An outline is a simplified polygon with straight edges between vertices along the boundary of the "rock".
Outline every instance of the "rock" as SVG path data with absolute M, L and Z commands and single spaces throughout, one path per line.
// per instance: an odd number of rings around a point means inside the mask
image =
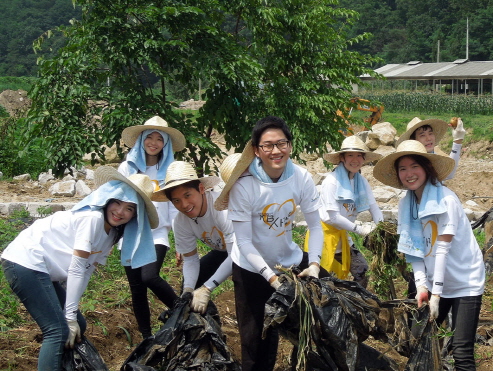
M 85 169 L 86 173 L 85 178 L 86 180 L 90 180 L 93 181 L 94 179 L 94 171 L 90 169 Z
M 464 204 L 471 207 L 477 207 L 479 206 L 476 202 L 472 200 L 469 200 L 464 203 Z
M 96 161 L 100 162 L 101 163 L 120 163 L 122 160 L 118 154 L 117 148 L 115 144 L 111 147 L 103 146 L 104 150 L 105 161 L 104 161 L 96 155 L 95 157 Z M 92 159 L 92 155 L 91 153 L 84 155 L 83 160 L 87 161 L 91 161 Z
M 392 146 L 384 146 L 382 145 L 380 146 L 373 152 L 381 155 L 384 157 L 389 154 L 394 153 L 396 149 Z
M 27 203 L 26 207 L 30 215 L 30 216 L 38 218 L 47 216 L 55 212 L 62 211 L 66 209 L 60 204 L 45 202 L 31 202 Z
M 85 197 L 91 193 L 92 191 L 85 183 L 84 181 L 80 180 L 78 180 L 75 185 L 75 192 L 77 196 L 81 197 Z
M 75 179 L 72 175 L 68 174 L 64 176 L 62 180 L 63 181 L 75 180 Z
M 384 122 L 373 125 L 372 130 L 368 132 L 368 136 L 366 142 L 367 146 L 371 149 L 377 149 L 381 145 L 389 146 L 394 144 L 395 136 L 397 132 L 395 128 L 388 122 Z
M 57 196 L 73 197 L 75 193 L 75 185 L 76 181 L 74 180 L 69 180 L 67 181 L 57 182 L 50 187 L 50 191 L 52 195 Z
M 388 203 L 392 198 L 396 198 L 397 195 L 395 191 L 393 191 L 391 187 L 390 187 L 384 186 L 386 187 L 377 187 L 373 189 L 373 194 L 377 202 Z
M 20 89 L 16 91 L 12 90 L 5 90 L 0 93 L 0 105 L 2 105 L 11 117 L 18 117 L 25 111 L 29 108 L 31 104 L 31 100 L 27 96 L 27 91 L 21 90 Z
M 362 131 L 355 134 L 355 135 L 360 138 L 363 142 L 366 142 L 368 135 L 369 131 Z
M 49 172 L 44 172 L 39 174 L 38 179 L 39 183 L 45 185 L 49 181 L 55 179 L 51 173 Z
M 21 175 L 15 176 L 14 175 L 13 180 L 22 181 L 27 181 L 31 180 L 31 178 L 30 174 L 23 174 Z
M 0 171 L 0 179 L 4 178 L 3 177 L 3 172 Z

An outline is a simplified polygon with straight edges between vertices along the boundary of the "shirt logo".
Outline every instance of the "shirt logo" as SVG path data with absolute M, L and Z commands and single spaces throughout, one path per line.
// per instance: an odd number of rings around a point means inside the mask
M 221 231 L 214 226 L 210 232 L 205 231 L 202 233 L 201 240 L 203 242 L 212 248 L 216 250 L 224 250 L 226 249 L 226 245 L 222 231 Z
M 291 221 L 291 217 L 294 213 L 296 209 L 296 205 L 293 199 L 288 199 L 281 204 L 277 203 L 273 203 L 268 205 L 264 208 L 259 216 L 262 221 L 271 229 L 279 233 L 275 236 L 277 237 L 282 236 L 285 232 L 290 230 L 292 225 Z

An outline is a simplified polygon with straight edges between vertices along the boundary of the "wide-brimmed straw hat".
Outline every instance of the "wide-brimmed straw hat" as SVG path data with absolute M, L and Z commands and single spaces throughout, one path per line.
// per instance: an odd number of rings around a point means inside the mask
M 340 164 L 340 154 L 348 152 L 360 152 L 365 154 L 365 159 L 364 164 L 372 162 L 381 159 L 382 155 L 372 152 L 358 136 L 352 135 L 344 139 L 341 145 L 341 149 L 339 151 L 327 154 L 324 155 L 324 159 L 329 162 L 335 164 Z
M 146 211 L 149 219 L 150 225 L 152 229 L 156 228 L 159 224 L 159 218 L 156 209 L 151 200 L 152 195 L 156 184 L 146 175 L 142 174 L 134 174 L 126 177 L 120 173 L 114 168 L 110 166 L 102 166 L 97 168 L 94 175 L 94 180 L 97 187 L 109 181 L 116 180 L 125 183 L 134 189 L 142 198 L 145 203 Z
M 446 133 L 448 127 L 448 123 L 442 120 L 436 119 L 430 119 L 422 120 L 415 116 L 407 125 L 406 131 L 400 136 L 398 141 L 396 143 L 396 147 L 405 140 L 410 140 L 413 133 L 419 128 L 426 125 L 432 126 L 431 127 L 435 136 L 435 141 L 437 145 Z
M 183 150 L 186 145 L 186 140 L 183 134 L 178 130 L 174 128 L 169 127 L 167 122 L 159 116 L 155 116 L 145 122 L 144 125 L 137 125 L 128 127 L 123 130 L 122 135 L 122 140 L 126 146 L 132 148 L 135 144 L 139 136 L 143 131 L 148 130 L 159 130 L 169 134 L 172 145 L 173 151 L 177 152 Z
M 204 185 L 205 189 L 211 188 L 218 184 L 220 181 L 219 177 L 215 176 L 198 177 L 196 171 L 190 163 L 182 161 L 174 161 L 169 166 L 167 170 L 164 187 L 157 191 L 152 196 L 152 200 L 162 202 L 171 201 L 166 196 L 164 190 L 178 186 L 191 181 L 198 180 Z
M 444 156 L 427 152 L 423 144 L 415 140 L 406 140 L 399 145 L 394 153 L 388 155 L 381 159 L 375 166 L 373 170 L 373 174 L 376 179 L 385 184 L 395 188 L 405 189 L 399 180 L 394 164 L 401 157 L 408 155 L 419 155 L 425 157 L 430 160 L 431 163 L 437 173 L 439 182 L 443 180 L 453 171 L 456 162 L 448 156 Z
M 229 201 L 229 193 L 232 187 L 241 175 L 242 173 L 246 171 L 256 155 L 250 139 L 246 145 L 242 153 L 238 158 L 229 156 L 226 159 L 220 166 L 220 173 L 225 185 L 214 204 L 215 209 L 220 211 L 227 209 Z

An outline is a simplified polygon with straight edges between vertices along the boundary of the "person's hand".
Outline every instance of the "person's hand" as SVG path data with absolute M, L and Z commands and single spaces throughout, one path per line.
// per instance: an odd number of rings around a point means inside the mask
M 421 308 L 421 306 L 429 301 L 429 296 L 427 287 L 423 285 L 417 287 L 417 291 L 416 298 L 418 302 L 418 308 Z
M 270 282 L 271 287 L 275 289 L 277 292 L 278 288 L 281 286 L 281 282 L 280 284 L 278 277 L 277 279 L 277 275 L 274 280 L 275 281 Z
M 307 277 L 309 276 L 317 278 L 319 277 L 320 267 L 316 264 L 310 264 L 308 268 L 304 269 L 298 276 L 299 277 Z
M 211 291 L 206 287 L 204 286 L 199 287 L 201 288 L 196 289 L 193 293 L 193 299 L 191 305 L 192 310 L 199 313 L 204 314 L 207 308 L 209 300 L 210 300 Z
M 180 267 L 183 262 L 183 258 L 181 254 L 177 252 L 175 252 L 176 264 L 177 267 Z
M 66 322 L 69 328 L 69 335 L 67 340 L 65 344 L 65 348 L 69 348 L 73 349 L 75 341 L 80 342 L 81 340 L 81 333 L 79 325 L 77 321 L 78 320 L 71 320 Z
M 440 296 L 438 295 L 433 294 L 430 299 L 429 301 L 430 309 L 430 319 L 428 320 L 432 321 L 435 320 L 438 316 L 439 310 L 439 306 Z
M 354 232 L 363 237 L 365 237 L 369 235 L 372 230 L 372 229 L 371 225 L 366 226 L 364 225 L 356 225 Z
M 182 292 L 181 296 L 183 297 L 184 296 L 188 293 L 192 293 L 193 295 L 193 290 L 194 292 L 193 288 L 189 287 L 185 287 Z
M 464 128 L 462 120 L 459 118 L 457 122 L 457 126 L 456 127 L 452 129 L 452 134 L 454 142 L 455 141 L 459 140 L 463 140 L 465 136 L 466 132 Z

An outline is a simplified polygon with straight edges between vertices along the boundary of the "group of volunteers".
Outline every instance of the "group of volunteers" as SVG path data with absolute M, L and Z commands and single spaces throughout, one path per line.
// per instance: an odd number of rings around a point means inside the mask
M 357 135 L 346 137 L 339 151 L 325 155 L 325 159 L 336 166 L 323 182 L 319 193 L 308 170 L 293 163 L 290 157 L 294 138 L 285 120 L 270 115 L 257 122 L 243 151 L 229 156 L 218 166 L 224 186 L 219 193 L 212 189 L 222 181 L 218 176 L 199 177 L 191 163 L 174 160 L 174 153 L 186 147 L 185 136 L 157 115 L 141 125 L 131 126 L 122 131 L 122 141 L 131 149 L 119 169 L 103 165 L 95 171 L 96 190 L 68 211 L 62 211 L 37 221 L 20 233 L 1 254 L 5 276 L 12 289 L 42 330 L 43 338 L 37 370 L 60 370 L 64 347 L 73 347 L 84 332 L 86 323 L 79 310 L 79 301 L 96 266 L 105 263 L 114 245 L 118 245 L 129 284 L 134 314 L 143 339 L 152 336 L 151 316 L 147 294 L 149 288 L 169 308 L 179 295 L 159 274 L 166 254 L 170 247 L 169 232 L 173 229 L 177 262 L 183 266 L 182 292 L 192 292 L 191 309 L 205 314 L 213 290 L 232 275 L 241 347 L 242 370 L 274 370 L 279 336 L 272 328 L 262 337 L 265 303 L 279 286 L 279 267 L 300 267 L 300 277 L 325 277 L 332 273 L 345 280 L 350 273 L 355 281 L 366 288 L 368 264 L 347 233 L 366 235 L 370 231 L 355 223 L 358 213 L 368 210 L 376 224 L 384 219 L 368 182 L 361 174 L 362 165 L 377 162 L 373 172 L 376 179 L 389 186 L 409 190 L 400 201 L 398 215 L 399 249 L 413 268 L 419 307 L 428 302 L 432 317 L 439 325 L 452 311 L 453 353 L 456 370 L 475 370 L 474 342 L 485 278 L 482 255 L 459 199 L 442 181 L 453 176 L 457 167 L 465 131 L 461 119 L 452 129 L 454 143 L 449 157 L 436 146 L 447 130 L 448 123 L 440 120 L 412 120 L 399 140 L 396 152 L 384 157 L 370 151 Z M 303 214 L 308 228 L 304 246 L 298 246 L 292 239 L 294 216 L 298 207 Z M 200 258 L 197 248 L 197 240 L 210 247 L 210 251 Z

